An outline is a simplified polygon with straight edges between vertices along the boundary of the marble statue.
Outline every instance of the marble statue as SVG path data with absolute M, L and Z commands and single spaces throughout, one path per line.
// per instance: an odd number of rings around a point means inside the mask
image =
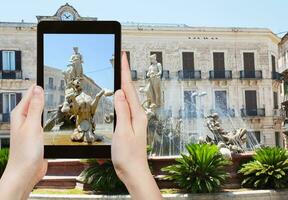
M 140 90 L 141 92 L 145 92 L 148 100 L 149 99 L 150 99 L 152 104 L 155 104 L 158 108 L 161 104 L 161 93 L 162 95 L 161 86 L 161 80 L 162 68 L 161 63 L 158 63 L 156 58 L 156 54 L 154 54 L 150 56 L 150 60 L 151 64 L 148 69 L 146 76 L 148 80 L 148 82 L 144 89 Z
M 67 69 L 63 72 L 64 76 L 65 84 L 66 82 L 66 88 L 67 86 L 68 88 L 72 81 L 77 80 L 81 80 L 83 77 L 83 69 L 82 65 L 83 61 L 82 55 L 78 52 L 78 47 L 73 47 L 74 53 L 71 57 L 70 60 L 70 64 L 67 65 Z
M 233 153 L 237 153 L 244 152 L 244 150 L 242 146 L 247 140 L 247 130 L 244 128 L 242 128 L 235 130 L 227 132 L 221 127 L 221 122 L 217 113 L 212 113 L 214 114 L 209 115 L 206 117 L 207 121 L 207 125 L 208 129 L 212 132 L 214 137 L 213 139 L 208 136 L 206 138 L 206 143 L 217 144 L 221 150 L 221 148 L 224 148 L 220 151 L 224 151 L 227 152 L 227 148 L 228 149 Z
M 102 96 L 113 96 L 113 91 L 103 90 L 103 89 L 93 98 L 82 90 L 81 82 L 84 78 L 82 65 L 83 61 L 82 56 L 78 51 L 78 47 L 74 47 L 74 54 L 71 56 L 70 63 L 67 67 L 67 69 L 63 72 L 65 80 L 66 85 L 65 90 L 65 99 L 63 103 L 59 106 L 54 115 L 47 123 L 44 128 L 45 131 L 52 130 L 55 125 L 58 125 L 59 127 L 64 126 L 68 123 L 70 128 L 73 127 L 74 129 L 73 133 L 71 136 L 71 140 L 74 141 L 91 143 L 95 141 L 100 141 L 103 139 L 95 134 L 96 126 L 94 119 L 95 114 L 100 100 Z M 103 118 L 106 123 L 110 123 L 114 120 L 113 113 L 110 113 Z M 74 126 L 71 126 L 71 121 L 73 118 Z

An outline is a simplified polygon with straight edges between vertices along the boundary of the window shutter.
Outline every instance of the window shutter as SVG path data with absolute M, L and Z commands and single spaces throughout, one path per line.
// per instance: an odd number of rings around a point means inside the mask
M 1 72 L 3 68 L 2 64 L 3 66 L 3 57 L 2 59 L 3 55 L 2 57 L 2 51 L 0 51 L 0 70 Z
M 16 93 L 16 105 L 19 103 L 22 97 L 22 93 Z
M 224 71 L 225 69 L 224 53 L 225 52 L 213 52 L 213 56 L 214 70 L 217 71 Z
M 163 65 L 163 63 L 162 52 L 157 52 L 159 51 L 155 52 L 150 52 L 150 55 L 156 54 L 156 58 L 157 62 L 161 63 L 162 67 Z
M 3 113 L 3 93 L 0 93 L 0 114 Z
M 272 68 L 272 72 L 276 72 L 276 65 L 275 56 L 273 55 L 271 56 Z
M 21 71 L 21 51 L 15 51 L 15 56 L 16 70 L 17 70 Z
M 130 57 L 130 52 L 128 51 L 126 51 L 127 58 L 129 65 L 130 69 L 131 68 Z
M 182 52 L 182 57 L 183 69 L 194 70 L 194 53 L 192 52 Z

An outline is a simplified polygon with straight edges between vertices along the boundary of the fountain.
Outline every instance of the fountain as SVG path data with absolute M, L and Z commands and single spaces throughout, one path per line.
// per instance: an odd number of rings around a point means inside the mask
M 154 175 L 162 175 L 161 168 L 174 163 L 174 159 L 182 153 L 186 152 L 185 145 L 189 143 L 205 143 L 214 144 L 218 146 L 221 153 L 226 157 L 232 160 L 233 165 L 226 169 L 231 175 L 228 187 L 232 188 L 236 188 L 240 186 L 239 178 L 237 174 L 238 167 L 243 161 L 251 159 L 253 153 L 247 152 L 261 147 L 254 134 L 248 130 L 244 121 L 236 112 L 234 108 L 230 109 L 219 109 L 207 111 L 207 107 L 205 107 L 205 99 L 208 95 L 206 92 L 198 90 L 192 91 L 188 94 L 189 98 L 184 98 L 184 105 L 185 109 L 182 109 L 181 105 L 173 105 L 163 101 L 164 97 L 162 91 L 167 87 L 173 87 L 173 81 L 180 81 L 170 78 L 169 84 L 162 82 L 161 78 L 162 68 L 161 63 L 158 62 L 155 54 L 150 56 L 151 64 L 144 76 L 145 85 L 140 87 L 139 91 L 142 96 L 142 106 L 147 114 L 148 122 L 148 143 L 152 150 L 149 155 L 151 164 L 153 168 Z M 175 106 L 179 106 L 179 114 L 175 114 Z M 174 98 L 173 94 L 165 94 L 171 98 Z M 160 180 L 159 185 L 163 184 Z
M 70 137 L 72 142 L 77 142 L 92 143 L 96 141 L 99 142 L 104 140 L 104 136 L 96 134 L 96 125 L 94 118 L 96 114 L 97 108 L 101 98 L 110 96 L 114 95 L 112 91 L 101 89 L 94 98 L 86 92 L 83 87 L 83 83 L 85 80 L 85 76 L 83 72 L 82 62 L 83 64 L 82 55 L 78 51 L 78 47 L 73 47 L 74 53 L 71 57 L 70 62 L 67 67 L 63 72 L 65 84 L 65 96 L 64 101 L 56 109 L 47 111 L 52 115 L 44 124 L 44 131 L 47 132 L 51 131 L 57 133 L 58 133 L 62 130 L 71 130 L 72 133 Z M 107 124 L 112 124 L 114 117 L 113 113 L 106 113 L 104 117 L 104 122 Z

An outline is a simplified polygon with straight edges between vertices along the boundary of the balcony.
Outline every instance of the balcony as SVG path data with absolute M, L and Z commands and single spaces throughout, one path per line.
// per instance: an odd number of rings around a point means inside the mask
M 262 79 L 262 71 L 260 70 L 249 71 L 247 70 L 244 70 L 240 71 L 240 79 Z
M 201 78 L 201 71 L 199 70 L 179 70 L 178 73 L 178 80 L 200 80 Z
M 65 90 L 65 86 L 61 85 L 63 86 L 59 86 L 58 89 L 60 91 L 64 91 Z
M 2 113 L 2 120 L 0 122 L 9 123 L 10 121 L 10 113 Z M 1 117 L 1 113 L 0 115 Z
M 137 81 L 138 79 L 137 74 L 137 70 L 131 70 L 131 75 L 132 81 Z
M 46 85 L 45 89 L 50 90 L 56 90 L 56 85 L 46 84 Z
M 16 70 L 12 71 L 8 71 L 0 70 L 0 79 L 22 79 L 22 71 Z
M 197 118 L 197 112 L 195 111 L 180 109 L 179 111 L 179 115 L 178 117 L 182 119 L 190 119 Z
M 215 109 L 211 109 L 210 112 L 211 114 L 216 113 L 221 117 L 235 117 L 235 109 L 233 108 L 229 108 L 223 109 L 217 108 Z
M 219 71 L 218 71 L 213 70 L 209 71 L 209 79 L 232 79 L 232 72 L 231 70 L 227 70 Z
M 169 70 L 163 70 L 162 73 L 161 79 L 164 80 L 170 80 L 170 74 Z M 148 79 L 147 75 L 148 71 L 145 71 L 145 79 Z
M 245 108 L 241 109 L 241 117 L 265 117 L 265 108 L 248 109 L 243 109 Z
M 170 74 L 169 70 L 163 70 L 162 75 L 162 79 L 167 80 L 171 79 L 170 78 Z
M 282 74 L 278 72 L 272 72 L 272 79 L 275 80 L 282 81 L 283 77 L 282 79 Z

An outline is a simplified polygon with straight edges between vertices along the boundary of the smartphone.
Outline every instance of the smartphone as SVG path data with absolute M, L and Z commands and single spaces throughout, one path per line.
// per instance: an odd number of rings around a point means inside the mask
M 38 24 L 37 39 L 37 84 L 43 87 L 45 95 L 45 104 L 43 113 L 42 122 L 44 133 L 44 158 L 109 158 L 111 154 L 111 142 L 116 122 L 113 97 L 116 90 L 120 88 L 121 79 L 120 66 L 121 42 L 121 27 L 120 23 L 113 21 L 71 21 L 67 22 L 57 21 L 43 21 Z

